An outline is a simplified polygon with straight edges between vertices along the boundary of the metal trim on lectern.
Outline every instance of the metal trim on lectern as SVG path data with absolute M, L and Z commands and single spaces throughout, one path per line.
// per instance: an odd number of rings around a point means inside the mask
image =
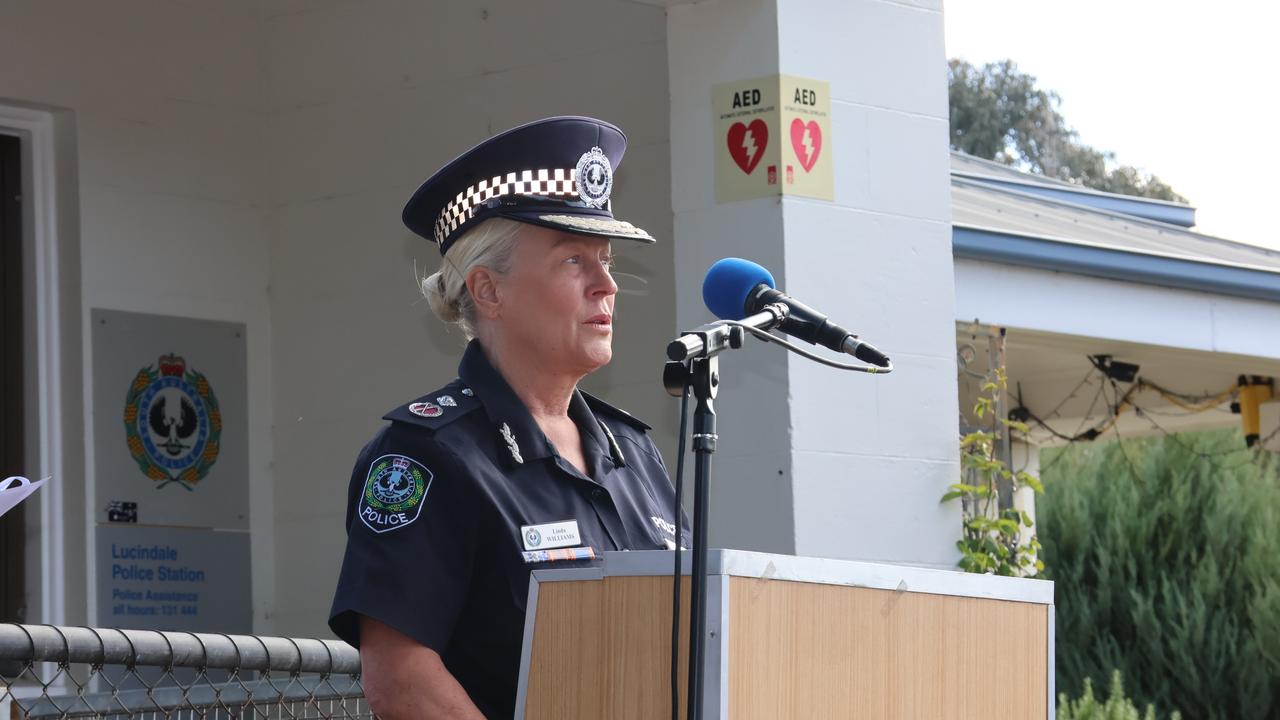
M 727 627 L 721 626 L 729 611 L 729 596 L 724 590 L 728 577 L 767 579 L 1010 601 L 1048 605 L 1048 720 L 1055 717 L 1054 608 L 1054 583 L 1050 581 L 977 574 L 907 565 L 792 556 L 738 550 L 710 549 L 707 556 L 708 590 L 708 630 L 721 652 L 710 653 L 705 682 L 704 706 L 707 717 L 727 717 L 728 697 L 728 667 L 719 663 L 728 653 Z M 589 567 L 534 570 L 531 574 L 520 663 L 515 720 L 524 720 L 539 584 L 546 582 L 596 580 L 611 577 L 671 575 L 673 568 L 672 550 L 604 552 L 599 563 Z M 691 573 L 691 553 L 683 550 L 681 561 L 683 576 Z

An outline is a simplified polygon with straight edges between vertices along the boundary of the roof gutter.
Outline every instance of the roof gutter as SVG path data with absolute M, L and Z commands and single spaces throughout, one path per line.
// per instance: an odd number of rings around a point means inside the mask
M 953 224 L 953 257 L 1014 265 L 1033 268 L 1273 302 L 1280 302 L 1280 273 L 1067 243 L 1048 239 Z

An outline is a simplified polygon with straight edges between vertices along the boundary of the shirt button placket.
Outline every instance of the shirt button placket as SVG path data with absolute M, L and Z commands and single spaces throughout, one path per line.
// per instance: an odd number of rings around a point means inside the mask
M 628 535 L 608 492 L 600 487 L 595 487 L 586 493 L 603 528 L 614 544 L 616 549 L 622 549 L 628 546 Z

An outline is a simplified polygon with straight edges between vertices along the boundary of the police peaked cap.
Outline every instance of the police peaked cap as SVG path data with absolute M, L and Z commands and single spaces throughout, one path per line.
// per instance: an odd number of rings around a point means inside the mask
M 458 237 L 484 220 L 497 216 L 577 234 L 655 242 L 646 231 L 613 217 L 610 199 L 614 173 L 626 149 L 626 135 L 613 124 L 588 117 L 550 117 L 526 124 L 488 138 L 443 167 L 423 183 L 407 202 L 402 214 L 403 223 L 413 232 L 436 242 L 443 255 Z

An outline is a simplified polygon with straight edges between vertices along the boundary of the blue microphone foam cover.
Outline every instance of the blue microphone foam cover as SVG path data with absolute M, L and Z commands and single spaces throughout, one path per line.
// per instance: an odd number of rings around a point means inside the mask
M 708 309 L 719 318 L 737 320 L 742 318 L 746 315 L 744 307 L 749 294 L 762 282 L 772 288 L 776 287 L 774 279 L 770 272 L 761 265 L 741 258 L 727 257 L 716 262 L 709 268 L 705 277 L 702 290 L 704 302 Z

